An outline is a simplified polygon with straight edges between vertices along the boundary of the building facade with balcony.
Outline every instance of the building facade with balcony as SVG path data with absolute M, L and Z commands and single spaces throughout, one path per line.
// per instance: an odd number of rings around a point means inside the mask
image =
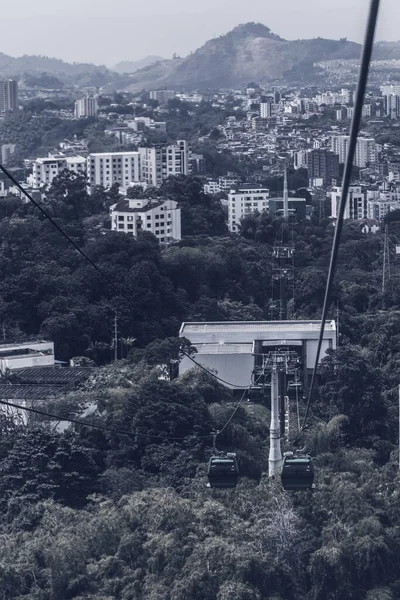
M 111 230 L 130 234 L 136 237 L 139 231 L 147 231 L 153 234 L 160 243 L 168 243 L 172 241 L 181 239 L 181 213 L 176 201 L 165 199 L 144 199 L 125 199 L 112 206 L 110 210 L 111 214 Z

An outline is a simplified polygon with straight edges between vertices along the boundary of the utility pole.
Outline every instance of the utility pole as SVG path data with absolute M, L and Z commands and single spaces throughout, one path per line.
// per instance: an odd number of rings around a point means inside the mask
M 340 314 L 339 305 L 339 301 L 337 301 L 337 309 L 336 313 L 337 321 L 337 346 L 341 345 L 340 344 L 340 320 L 339 322 Z
M 115 312 L 114 323 L 114 361 L 118 361 L 118 319 L 117 312 Z
M 388 231 L 388 225 L 385 226 L 384 241 L 383 260 L 382 283 L 382 309 L 385 310 L 386 308 L 386 298 L 385 300 L 386 285 L 387 281 L 390 277 L 390 251 Z
M 293 265 L 294 249 L 290 246 L 275 246 L 273 249 L 273 268 L 272 279 L 279 283 L 279 320 L 287 320 L 287 305 L 288 297 L 287 299 L 288 282 L 294 281 L 294 269 Z
M 285 161 L 284 174 L 284 180 L 283 201 L 283 219 L 288 220 L 289 213 L 288 204 L 288 191 L 287 172 L 287 168 L 286 163 Z

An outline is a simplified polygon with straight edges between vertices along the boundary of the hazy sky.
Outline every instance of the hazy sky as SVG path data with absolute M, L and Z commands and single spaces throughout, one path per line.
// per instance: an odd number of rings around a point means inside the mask
M 366 23 L 368 0 L 229 0 L 31 0 L 14 0 L 3 4 L 1 11 L 0 51 L 15 56 L 26 54 L 42 54 L 70 61 L 92 62 L 110 66 L 121 60 L 136 60 L 150 54 L 156 54 L 168 58 L 175 52 L 184 56 L 196 49 L 209 39 L 227 32 L 238 24 L 250 21 L 261 22 L 286 39 L 308 38 L 317 36 L 334 38 L 345 37 L 355 41 L 361 41 Z M 400 0 L 382 0 L 377 39 L 400 40 Z

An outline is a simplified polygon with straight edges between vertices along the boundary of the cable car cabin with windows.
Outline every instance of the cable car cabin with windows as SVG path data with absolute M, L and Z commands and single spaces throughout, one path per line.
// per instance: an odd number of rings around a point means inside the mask
M 239 474 L 239 470 L 236 455 L 232 453 L 226 455 L 212 456 L 210 459 L 208 466 L 208 472 L 209 488 L 235 488 L 237 484 Z
M 291 453 L 284 456 L 281 474 L 281 479 L 284 490 L 307 490 L 313 488 L 314 478 L 314 469 L 311 457 L 307 455 L 303 456 L 295 456 Z

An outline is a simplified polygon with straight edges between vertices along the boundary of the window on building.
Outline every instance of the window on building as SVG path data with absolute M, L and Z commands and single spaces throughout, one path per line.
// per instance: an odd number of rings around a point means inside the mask
M 151 215 L 148 215 L 147 218 L 147 220 L 151 220 Z
M 155 230 L 155 234 L 158 235 L 159 235 L 159 230 Z
M 124 215 L 118 215 L 118 220 L 120 221 L 124 221 L 125 218 Z
M 160 215 L 155 215 L 155 219 L 159 219 L 160 217 Z
M 127 226 L 128 230 L 133 230 L 133 224 L 128 224 Z
M 151 228 L 151 223 L 147 223 L 147 228 Z
M 124 223 L 119 223 L 118 226 L 119 229 L 124 229 Z
M 133 217 L 132 215 L 128 215 L 127 217 L 127 221 L 133 222 L 131 221 L 133 221 Z

